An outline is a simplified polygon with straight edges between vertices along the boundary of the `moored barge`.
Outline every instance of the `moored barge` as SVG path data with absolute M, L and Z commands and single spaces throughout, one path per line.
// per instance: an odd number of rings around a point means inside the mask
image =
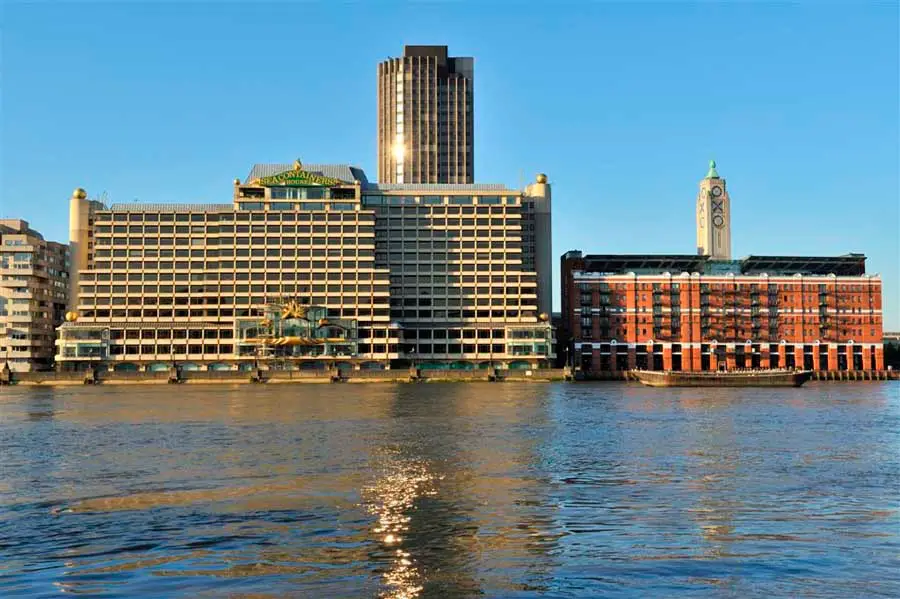
M 810 379 L 813 373 L 809 371 L 778 369 L 756 369 L 746 370 L 703 372 L 659 371 L 631 370 L 632 374 L 644 385 L 656 387 L 798 387 Z

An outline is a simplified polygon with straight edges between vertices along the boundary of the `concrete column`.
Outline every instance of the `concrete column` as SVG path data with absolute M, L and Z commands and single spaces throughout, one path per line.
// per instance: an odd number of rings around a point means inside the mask
M 732 370 L 736 368 L 735 350 L 735 346 L 733 344 L 729 344 L 731 347 L 726 346 L 726 366 L 728 370 Z
M 862 351 L 863 366 L 863 370 L 869 370 L 870 366 L 872 353 L 868 345 L 864 345 Z
M 628 358 L 628 367 L 630 370 L 636 368 L 636 348 L 632 347 L 627 348 Z
M 801 342 L 801 344 L 796 344 L 794 348 L 795 364 L 795 368 L 803 369 L 804 365 L 804 346 Z
M 672 354 L 672 349 L 671 345 L 667 345 L 663 347 L 663 369 L 667 371 L 672 370 L 672 361 L 673 363 Z
M 779 343 L 778 347 L 778 351 L 780 368 L 785 368 L 787 364 L 786 355 L 787 357 L 786 346 Z
M 536 182 L 526 187 L 525 196 L 534 203 L 534 245 L 535 265 L 537 280 L 538 309 L 539 313 L 552 314 L 552 299 L 553 285 L 552 280 L 553 258 L 552 254 L 551 201 L 551 187 L 545 174 L 539 174 L 536 178 Z
M 682 344 L 682 370 L 687 371 L 696 371 L 700 369 L 699 352 L 699 348 L 696 348 L 687 344 Z
M 72 311 L 76 310 L 79 304 L 78 293 L 78 280 L 80 271 L 84 269 L 87 263 L 89 222 L 90 214 L 90 205 L 85 190 L 77 187 L 70 198 L 69 213 L 69 233 L 70 257 L 68 310 Z
M 875 346 L 875 352 L 876 370 L 885 370 L 884 357 L 884 348 L 883 344 L 879 344 Z
M 836 371 L 838 368 L 838 350 L 836 344 L 830 344 L 828 348 L 827 361 L 827 370 L 832 371 Z

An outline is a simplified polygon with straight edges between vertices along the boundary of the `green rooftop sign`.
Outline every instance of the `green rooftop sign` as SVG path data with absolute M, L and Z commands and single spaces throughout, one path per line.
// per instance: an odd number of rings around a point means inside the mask
M 331 186 L 344 184 L 345 182 L 338 179 L 325 176 L 303 170 L 301 162 L 296 161 L 293 169 L 284 171 L 271 176 L 260 178 L 255 183 L 261 186 Z

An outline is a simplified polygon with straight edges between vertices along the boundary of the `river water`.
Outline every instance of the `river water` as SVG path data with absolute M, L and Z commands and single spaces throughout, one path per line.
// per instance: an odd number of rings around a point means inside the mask
M 119 387 L 50 389 L 0 388 L 0 597 L 55 597 L 65 593 L 94 597 L 672 597 L 884 597 L 900 595 L 900 386 L 896 383 L 812 383 L 800 389 L 651 389 L 631 384 L 471 384 Z

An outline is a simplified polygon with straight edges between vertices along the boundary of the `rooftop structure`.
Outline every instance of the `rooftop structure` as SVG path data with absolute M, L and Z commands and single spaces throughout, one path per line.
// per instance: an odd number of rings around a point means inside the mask
M 583 255 L 578 250 L 565 253 L 564 257 L 579 258 L 583 260 L 585 271 L 599 273 L 623 273 L 632 272 L 645 274 L 662 273 L 666 272 L 677 274 L 684 272 L 703 274 L 767 274 L 776 275 L 789 274 L 858 276 L 865 274 L 865 262 L 866 258 L 863 254 L 851 253 L 834 257 L 796 256 L 748 256 L 737 260 L 727 261 L 715 260 L 708 256 L 669 254 L 593 254 Z

